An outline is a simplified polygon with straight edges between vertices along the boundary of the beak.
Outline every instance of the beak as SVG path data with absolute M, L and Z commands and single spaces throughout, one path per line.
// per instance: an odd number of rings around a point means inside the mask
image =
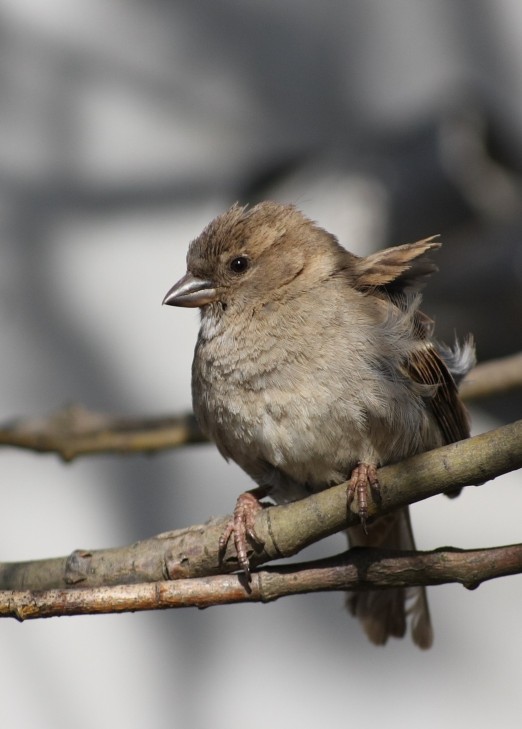
M 163 304 L 174 306 L 193 307 L 200 307 L 210 303 L 216 300 L 216 289 L 211 281 L 200 279 L 187 272 L 167 293 L 163 300 Z

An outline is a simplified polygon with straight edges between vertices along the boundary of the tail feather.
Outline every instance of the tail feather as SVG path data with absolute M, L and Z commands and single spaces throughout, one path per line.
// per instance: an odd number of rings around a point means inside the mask
M 384 645 L 390 637 L 403 637 L 410 622 L 412 638 L 415 644 L 423 649 L 429 648 L 434 640 L 425 587 L 413 587 L 408 589 L 398 588 L 377 591 L 373 590 L 353 594 L 347 598 L 347 606 L 353 616 L 358 618 L 369 639 L 377 645 Z M 368 526 L 368 534 L 359 525 L 347 530 L 350 546 L 368 546 L 402 550 L 414 550 L 415 546 L 408 508 L 404 508 L 398 511 L 380 518 Z

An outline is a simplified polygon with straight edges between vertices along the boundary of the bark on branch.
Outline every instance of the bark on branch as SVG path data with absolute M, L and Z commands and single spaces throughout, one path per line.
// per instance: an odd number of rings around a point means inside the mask
M 111 587 L 58 589 L 36 592 L 31 590 L 0 592 L 0 617 L 12 617 L 22 620 L 67 615 L 109 613 L 187 607 L 203 607 L 243 602 L 270 602 L 285 596 L 321 591 L 358 590 L 421 585 L 434 585 L 459 582 L 470 589 L 476 588 L 482 581 L 522 572 L 522 544 L 482 550 L 455 550 L 446 548 L 429 552 L 395 553 L 370 549 L 354 549 L 335 558 L 297 565 L 266 568 L 252 574 L 252 581 L 248 586 L 241 575 L 225 575 Z
M 0 564 L 0 590 L 44 590 L 57 589 L 56 599 L 65 600 L 62 589 L 76 585 L 88 588 L 204 577 L 237 570 L 235 551 L 230 549 L 220 564 L 218 552 L 218 541 L 228 517 L 221 517 L 202 525 L 167 533 L 126 547 L 95 551 L 77 550 L 67 557 L 30 562 Z M 455 487 L 480 483 L 522 466 L 522 420 L 476 437 L 413 457 L 401 463 L 379 469 L 382 499 L 379 504 L 369 501 L 369 514 L 371 518 Z M 290 504 L 268 508 L 259 513 L 256 520 L 256 532 L 265 544 L 250 554 L 252 566 L 295 554 L 308 545 L 357 522 L 359 517 L 346 509 L 346 483 Z M 422 584 L 422 573 L 417 573 L 418 584 Z M 475 582 L 472 574 L 467 581 Z

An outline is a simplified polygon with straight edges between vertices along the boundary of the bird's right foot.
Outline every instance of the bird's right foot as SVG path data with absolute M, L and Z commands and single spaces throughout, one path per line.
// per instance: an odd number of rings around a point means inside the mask
M 255 519 L 258 512 L 263 509 L 263 505 L 256 494 L 257 491 L 262 499 L 266 492 L 260 493 L 260 489 L 254 489 L 243 493 L 238 498 L 232 516 L 219 540 L 219 546 L 220 560 L 224 555 L 229 541 L 232 536 L 239 566 L 244 572 L 248 581 L 250 580 L 249 542 L 263 547 L 263 542 L 257 535 L 255 531 Z

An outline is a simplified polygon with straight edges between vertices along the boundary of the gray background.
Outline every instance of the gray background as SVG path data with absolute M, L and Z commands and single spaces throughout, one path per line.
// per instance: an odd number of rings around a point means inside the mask
M 1 417 L 40 415 L 71 402 L 119 414 L 168 414 L 190 408 L 190 364 L 198 325 L 197 312 L 160 308 L 162 295 L 183 272 L 187 244 L 211 218 L 237 199 L 247 203 L 269 197 L 297 204 L 357 253 L 439 232 L 445 237 L 439 272 L 426 293 L 426 310 L 436 314 L 440 334 L 476 332 L 481 359 L 520 350 L 521 277 L 520 221 L 522 6 L 514 0 L 460 2 L 416 0 L 297 2 L 210 0 L 132 2 L 91 0 L 0 0 L 0 327 L 2 346 Z M 473 593 L 452 585 L 429 590 L 436 645 L 423 654 L 406 639 L 375 649 L 345 612 L 341 595 L 305 596 L 266 606 L 242 606 L 160 613 L 1 623 L 0 720 L 3 726 L 38 728 L 167 727 L 364 726 L 409 727 L 518 727 L 520 722 L 521 580 L 516 577 L 485 584 Z M 208 445 L 153 457 L 95 457 L 65 466 L 54 457 L 3 450 L 0 544 L 2 560 L 30 559 L 122 544 L 229 512 L 239 492 L 249 486 L 245 476 Z M 419 547 L 478 547 L 520 541 L 520 473 L 468 490 L 455 503 L 439 497 L 415 506 L 413 517 Z M 510 396 L 473 412 L 475 433 L 517 417 L 521 403 Z M 312 556 L 345 548 L 342 537 L 309 551 Z

